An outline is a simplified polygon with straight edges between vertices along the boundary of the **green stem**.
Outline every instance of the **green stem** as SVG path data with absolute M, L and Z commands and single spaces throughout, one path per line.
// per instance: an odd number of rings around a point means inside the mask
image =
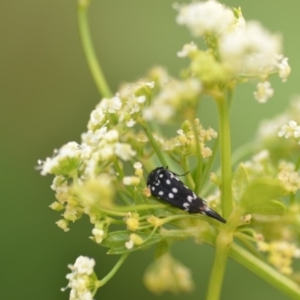
M 208 180 L 209 174 L 209 172 L 211 169 L 217 154 L 219 145 L 218 140 L 216 140 L 212 148 L 212 156 L 210 157 L 209 158 L 206 164 L 202 173 L 202 177 L 200 181 L 199 192 L 202 192 L 202 189 L 205 184 Z
M 196 146 L 197 164 L 195 180 L 195 184 L 194 191 L 197 195 L 199 193 L 201 181 L 202 173 L 203 162 L 203 158 L 201 153 L 199 135 L 197 125 L 195 124 L 195 120 L 193 120 L 192 123 Z
M 213 266 L 209 283 L 208 291 L 207 300 L 219 300 L 220 296 L 226 265 L 227 260 L 232 240 L 232 236 L 227 231 L 221 230 L 216 240 L 216 249 Z
M 219 300 L 221 291 L 225 270 L 228 256 L 230 251 L 233 238 L 233 234 L 235 229 L 238 225 L 242 211 L 237 207 L 232 213 L 229 219 L 225 225 L 222 225 L 221 229 L 216 239 L 215 246 L 216 244 L 216 251 L 210 278 L 208 290 L 207 300 Z
M 292 299 L 296 300 L 300 299 L 300 286 L 288 278 L 281 274 L 271 267 L 241 247 L 233 243 L 232 248 L 231 246 L 230 256 L 239 263 L 250 270 L 254 273 L 259 276 Z
M 139 211 L 155 209 L 163 209 L 168 207 L 167 205 L 161 204 L 141 204 L 141 205 L 120 207 L 114 207 L 114 210 L 111 209 L 107 209 L 99 207 L 97 209 L 102 212 L 109 215 L 124 217 L 128 212 L 133 211 Z
M 112 269 L 102 280 L 98 281 L 98 283 L 97 287 L 100 287 L 107 283 L 116 273 L 121 266 L 127 258 L 129 254 L 130 253 L 126 253 L 122 255 L 116 264 Z
M 226 98 L 222 95 L 218 95 L 216 98 L 217 108 L 218 106 L 219 131 L 220 150 L 221 160 L 221 172 L 222 176 L 221 191 L 221 197 L 223 217 L 228 218 L 231 213 L 233 209 L 232 189 L 231 184 L 232 177 L 231 162 L 231 140 L 230 133 L 229 110 L 228 103 Z
M 188 165 L 188 162 L 186 157 L 182 157 L 181 161 L 181 165 L 183 169 L 186 174 L 186 178 L 187 184 L 192 190 L 194 189 L 195 185 L 193 178 L 191 174 L 190 169 Z
M 85 56 L 91 73 L 97 88 L 100 94 L 104 97 L 111 97 L 112 94 L 104 76 L 96 55 L 95 52 L 90 33 L 87 17 L 87 13 L 88 3 L 83 1 L 78 0 L 78 10 L 77 8 L 78 15 L 78 19 L 79 33 Z
M 152 131 L 150 127 L 147 123 L 148 122 L 142 122 L 140 123 L 144 130 L 146 134 L 149 139 L 150 143 L 153 148 L 155 152 L 158 157 L 159 160 L 163 167 L 166 167 L 167 165 L 167 164 L 161 152 L 161 150 L 158 146 L 152 134 Z
M 300 167 L 300 157 L 299 157 L 296 163 L 295 167 L 295 171 L 298 171 Z

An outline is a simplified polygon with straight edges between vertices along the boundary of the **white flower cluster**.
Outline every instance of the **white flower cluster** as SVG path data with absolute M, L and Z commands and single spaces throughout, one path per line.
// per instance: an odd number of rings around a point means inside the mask
M 196 79 L 189 79 L 182 81 L 170 78 L 169 82 L 165 85 L 161 91 L 152 101 L 151 106 L 150 106 L 144 110 L 144 118 L 149 121 L 154 120 L 159 122 L 164 123 L 168 121 L 173 117 L 178 116 L 178 112 L 182 114 L 183 106 L 192 101 L 198 101 L 199 96 L 201 91 L 201 83 Z
M 260 144 L 264 147 L 274 150 L 272 154 L 278 153 L 279 149 L 281 153 L 281 157 L 290 156 L 292 151 L 298 152 L 300 147 L 296 144 L 300 142 L 300 122 L 300 96 L 294 96 L 287 110 L 280 114 L 269 120 L 265 120 L 260 124 L 258 132 L 258 139 L 257 144 Z M 284 142 L 279 138 L 285 138 L 286 140 Z
M 94 134 L 95 130 L 99 129 L 108 122 L 115 122 L 119 124 L 123 124 L 128 127 L 133 127 L 136 123 L 136 116 L 140 114 L 144 107 L 155 86 L 154 82 L 140 82 L 130 85 L 131 84 L 126 85 L 120 90 L 118 94 L 111 98 L 106 98 L 102 99 L 95 109 L 91 114 L 90 120 L 88 124 L 88 130 L 87 134 Z
M 177 19 L 177 23 L 181 25 L 186 25 L 195 36 L 199 36 L 208 35 L 212 34 L 217 36 L 222 34 L 228 32 L 233 25 L 235 21 L 234 15 L 232 11 L 221 4 L 214 0 L 211 0 L 206 2 L 198 2 L 192 3 L 188 5 L 180 7 L 179 12 Z
M 198 37 L 204 37 L 209 46 L 215 48 L 214 51 L 219 54 L 216 59 L 227 73 L 228 81 L 232 78 L 243 79 L 257 79 L 261 81 L 258 85 L 255 93 L 255 97 L 260 103 L 264 103 L 274 94 L 270 84 L 267 80 L 270 75 L 277 73 L 284 83 L 287 79 L 291 70 L 288 64 L 288 59 L 282 55 L 281 37 L 277 34 L 273 34 L 266 30 L 259 22 L 253 21 L 246 22 L 243 17 L 240 9 L 232 10 L 214 0 L 207 0 L 209 1 L 194 2 L 188 5 L 178 7 L 178 13 L 177 22 L 182 25 L 186 25 L 190 30 L 192 34 Z M 178 53 L 180 57 L 191 56 L 197 51 L 195 44 L 190 44 L 183 47 L 182 51 Z M 215 68 L 212 64 L 211 70 Z
M 88 131 L 82 134 L 82 144 L 71 142 L 56 150 L 55 155 L 51 158 L 48 157 L 45 161 L 39 161 L 42 175 L 51 174 L 68 176 L 73 177 L 80 168 L 87 177 L 94 176 L 99 172 L 98 168 L 101 163 L 107 163 L 113 161 L 116 157 L 126 162 L 137 154 L 128 143 L 123 142 L 118 129 L 126 127 L 128 128 L 133 127 L 136 123 L 137 118 L 141 115 L 146 101 L 154 87 L 154 82 L 140 82 L 135 85 L 127 85 L 115 96 L 109 99 L 103 99 L 91 114 L 88 124 Z M 109 128 L 115 125 L 113 129 Z
M 80 163 L 80 159 L 81 153 L 80 145 L 75 142 L 69 142 L 58 150 L 54 150 L 54 157 L 50 158 L 49 157 L 44 161 L 39 160 L 38 163 L 41 167 L 41 174 L 44 175 L 49 174 L 53 174 L 72 175 L 77 169 Z
M 71 289 L 70 294 L 70 300 L 92 300 L 93 298 L 92 288 L 96 283 L 94 278 L 93 278 L 95 262 L 94 259 L 82 256 L 81 256 L 76 259 L 75 265 L 68 265 L 68 268 L 73 272 L 67 274 L 66 278 L 70 281 L 69 282 L 66 288 L 62 289 L 63 291 L 69 288 Z
M 286 275 L 291 275 L 293 272 L 292 266 L 293 258 L 300 258 L 300 249 L 293 243 L 288 242 L 279 240 L 280 241 L 276 240 L 269 243 L 262 241 L 258 241 L 257 246 L 258 244 L 258 249 L 262 252 L 268 252 L 268 258 L 269 262 L 273 265 L 282 273 Z
M 300 175 L 298 171 L 295 171 L 295 164 L 284 161 L 279 162 L 279 168 L 277 177 L 282 183 L 285 189 L 288 194 L 295 194 L 300 188 Z
M 254 96 L 256 100 L 260 103 L 264 103 L 268 101 L 267 100 L 273 96 L 274 92 L 269 81 L 262 81 L 264 82 L 259 82 L 257 85 L 257 89 L 254 93 Z

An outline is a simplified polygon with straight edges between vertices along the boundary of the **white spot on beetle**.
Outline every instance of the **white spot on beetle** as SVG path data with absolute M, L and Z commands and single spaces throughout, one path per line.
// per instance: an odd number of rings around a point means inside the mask
M 174 187 L 173 189 L 172 187 L 172 191 L 175 193 L 179 192 L 178 191 L 178 189 Z
M 168 196 L 170 198 L 174 198 L 174 194 L 173 193 L 169 193 Z
M 190 204 L 186 202 L 182 204 L 184 205 L 181 206 L 183 206 L 185 211 L 188 211 L 189 209 Z
M 158 194 L 162 196 L 164 193 L 163 191 L 159 191 L 159 193 Z
M 192 202 L 193 198 L 190 194 L 189 196 L 188 194 L 187 199 L 189 202 Z
M 170 185 L 171 183 L 171 182 L 168 178 L 166 181 L 166 184 Z

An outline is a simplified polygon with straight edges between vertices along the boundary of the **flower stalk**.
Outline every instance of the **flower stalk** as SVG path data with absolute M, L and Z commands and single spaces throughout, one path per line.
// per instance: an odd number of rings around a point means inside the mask
M 231 152 L 231 141 L 230 130 L 229 107 L 228 102 L 226 98 L 221 94 L 215 97 L 218 111 L 219 129 L 219 141 L 221 160 L 221 173 L 222 177 L 221 190 L 221 201 L 223 216 L 226 220 L 229 217 L 233 209 L 232 188 L 231 183 L 232 179 L 232 175 Z
M 100 65 L 96 54 L 94 48 L 92 40 L 88 23 L 87 12 L 89 5 L 88 1 L 84 1 L 78 0 L 77 12 L 79 33 L 81 39 L 81 43 L 83 48 L 84 54 L 86 58 L 88 66 L 94 81 L 99 93 L 103 97 L 111 97 L 112 95 L 108 84 L 106 80 Z

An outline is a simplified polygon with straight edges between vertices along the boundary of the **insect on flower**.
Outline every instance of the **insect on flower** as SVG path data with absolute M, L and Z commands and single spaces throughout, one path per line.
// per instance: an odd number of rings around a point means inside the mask
M 182 182 L 178 177 L 179 175 L 176 174 L 163 167 L 158 167 L 150 172 L 147 179 L 147 185 L 150 190 L 152 196 L 156 197 L 158 199 L 165 201 L 174 206 L 181 209 L 186 211 L 192 214 L 199 213 L 208 216 L 226 224 L 226 220 L 221 217 L 218 213 L 208 207 L 206 202 L 199 197 Z

